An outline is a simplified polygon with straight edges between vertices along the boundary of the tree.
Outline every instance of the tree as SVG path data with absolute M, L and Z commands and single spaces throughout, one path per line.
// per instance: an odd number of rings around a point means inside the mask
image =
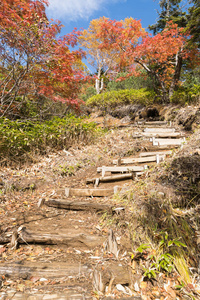
M 143 31 L 140 22 L 135 20 L 131 18 L 128 18 L 123 21 L 113 21 L 107 18 L 104 17 L 91 21 L 88 30 L 84 30 L 80 36 L 79 41 L 82 46 L 86 48 L 88 56 L 89 63 L 97 70 L 96 81 L 96 91 L 98 95 L 103 90 L 104 86 L 104 77 L 107 76 L 116 75 L 119 71 L 123 71 L 126 66 L 127 60 L 122 58 L 126 53 L 125 50 L 126 44 L 130 42 L 133 44 L 137 43 L 138 39 L 141 35 Z M 109 46 L 103 47 L 107 31 L 109 31 L 109 36 L 113 35 L 113 44 L 110 48 Z M 123 39 L 117 39 L 117 36 L 120 31 L 120 38 L 123 34 Z M 120 43 L 120 47 L 115 48 L 115 43 Z M 104 31 L 102 33 L 102 27 L 104 27 Z
M 170 21 L 162 32 L 153 37 L 149 36 L 143 40 L 143 42 L 138 46 L 134 55 L 134 60 L 141 66 L 142 66 L 154 81 L 154 86 L 156 90 L 157 87 L 161 88 L 161 92 L 164 102 L 168 102 L 174 91 L 179 82 L 183 61 L 183 59 L 188 58 L 189 52 L 186 47 L 187 43 L 187 38 L 184 33 L 183 29 L 178 28 L 177 24 L 171 23 Z
M 0 4 L 0 75 L 1 79 L 0 88 L 0 116 L 11 114 L 17 111 L 19 106 L 28 98 L 32 100 L 38 99 L 42 96 L 47 97 L 55 101 L 62 101 L 74 105 L 78 105 L 77 95 L 78 89 L 78 84 L 83 75 L 81 60 L 83 53 L 79 51 L 70 51 L 68 46 L 74 46 L 77 39 L 77 33 L 75 32 L 60 38 L 56 38 L 62 27 L 61 22 L 49 22 L 46 15 L 45 10 L 47 4 L 47 0 L 2 0 Z
M 197 46 L 200 47 L 200 34 L 199 36 L 200 28 L 200 1 L 198 0 L 192 0 L 193 6 L 189 8 L 189 17 L 188 28 L 190 31 L 192 36 L 191 41 L 192 43 L 195 42 L 199 45 Z
M 161 10 L 158 14 L 159 15 L 158 20 L 155 24 L 149 26 L 149 29 L 153 31 L 154 35 L 162 31 L 165 27 L 168 22 L 171 21 L 174 23 L 178 24 L 179 27 L 186 27 L 187 23 L 187 16 L 186 11 L 183 11 L 183 6 L 181 7 L 182 0 L 160 0 L 159 3 Z
M 142 41 L 136 44 L 132 43 L 132 40 L 127 39 L 125 43 L 124 30 L 118 30 L 117 34 L 113 34 L 116 27 L 112 28 L 112 23 L 104 22 L 101 31 L 101 37 L 105 38 L 101 48 L 105 47 L 111 51 L 112 47 L 120 53 L 121 49 L 123 50 L 121 60 L 126 62 L 133 71 L 138 71 L 136 68 L 136 64 L 140 66 L 140 68 L 144 69 L 154 82 L 154 90 L 161 95 L 164 102 L 168 102 L 173 93 L 174 89 L 178 86 L 182 67 L 183 65 L 183 60 L 187 60 L 191 62 L 195 59 L 195 63 L 198 64 L 198 56 L 195 57 L 195 54 L 198 54 L 196 47 L 188 48 L 188 36 L 185 32 L 184 28 L 178 28 L 178 25 L 171 22 L 167 23 L 165 29 L 160 33 L 153 37 L 144 33 L 141 34 Z M 137 39 L 140 38 L 138 34 Z

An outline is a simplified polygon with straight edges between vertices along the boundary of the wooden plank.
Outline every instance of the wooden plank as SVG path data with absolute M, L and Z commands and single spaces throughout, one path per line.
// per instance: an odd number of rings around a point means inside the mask
M 147 125 L 170 125 L 170 123 L 166 121 L 145 121 L 144 124 Z
M 146 128 L 145 127 L 144 132 L 153 133 L 170 133 L 175 132 L 175 128 L 165 128 L 153 127 L 151 128 Z
M 146 147 L 145 147 L 147 152 L 150 151 L 148 152 L 153 152 L 162 151 L 169 150 L 173 151 L 172 150 L 180 147 L 180 145 L 152 145 L 154 144 L 150 145 Z
M 133 179 L 134 176 L 133 173 L 129 173 L 125 174 L 122 174 L 118 175 L 108 176 L 97 178 L 86 179 L 86 182 L 87 184 L 92 183 L 94 184 L 96 181 L 96 179 L 99 179 L 100 182 L 108 182 L 117 181 L 129 179 Z
M 97 172 L 102 172 L 102 178 L 103 176 L 104 178 L 105 172 L 118 173 L 134 172 L 138 172 L 143 171 L 148 167 L 144 166 L 131 166 L 127 167 L 119 166 L 112 167 L 106 166 L 101 167 L 97 168 Z
M 85 276 L 89 275 L 90 272 L 91 274 L 92 269 L 90 265 L 85 264 L 81 264 L 78 262 L 71 262 L 73 263 L 67 262 L 69 263 L 65 262 L 60 263 L 54 262 L 51 261 L 51 263 L 47 262 L 23 262 L 23 264 L 15 263 L 1 263 L 0 270 L 0 275 L 7 275 L 8 277 L 15 278 L 24 278 L 28 279 L 32 277 L 53 278 L 57 278 L 71 276 L 77 276 L 80 274 L 85 274 Z M 21 299 L 26 299 L 24 298 L 18 298 Z
M 128 285 L 131 283 L 131 278 L 129 270 L 127 266 L 120 265 L 118 261 L 108 261 L 104 269 L 99 263 L 96 267 L 91 263 L 91 259 L 87 264 L 81 263 L 78 258 L 77 261 L 69 262 L 59 262 L 61 263 L 51 261 L 51 263 L 47 262 L 42 262 L 38 261 L 34 262 L 29 262 L 23 261 L 23 264 L 17 263 L 1 263 L 0 268 L 0 274 L 10 278 L 23 279 L 30 279 L 30 277 L 51 279 L 71 276 L 79 278 L 80 276 L 84 276 L 86 280 L 90 280 L 90 275 L 94 274 L 94 269 L 98 268 L 101 273 L 101 277 L 105 284 L 105 285 L 110 281 L 113 276 L 114 279 L 113 284 L 115 285 L 119 283 L 121 284 Z M 64 297 L 55 299 L 91 299 L 91 297 L 83 298 L 83 294 L 78 298 L 72 295 L 66 298 L 66 293 L 72 292 L 73 285 L 71 284 L 65 292 Z M 42 299 L 46 294 L 44 289 L 44 294 L 38 294 L 41 296 L 37 298 L 37 293 L 31 294 L 30 299 Z M 29 297 L 25 298 L 23 293 L 22 297 L 16 298 L 15 297 L 9 298 L 2 298 L 5 299 L 29 299 Z M 78 287 L 77 282 L 75 287 Z M 26 295 L 28 293 L 26 290 Z M 109 271 L 112 270 L 112 272 Z
M 142 163 L 157 162 L 158 160 L 158 156 L 160 161 L 164 160 L 164 155 L 158 155 L 160 154 L 153 156 L 146 157 L 132 158 L 127 158 L 121 159 L 121 164 L 127 164 Z M 117 166 L 118 160 L 113 160 L 113 164 L 116 164 Z
M 141 135 L 145 137 L 150 137 L 165 138 L 179 138 L 183 135 L 181 133 L 177 132 L 156 132 L 158 133 L 154 132 L 143 132 Z
M 154 146 L 159 145 L 183 145 L 181 144 L 185 143 L 185 138 L 181 139 L 172 139 L 152 138 L 152 141 Z
M 160 156 L 165 155 L 171 155 L 172 154 L 172 150 L 168 150 L 170 151 L 164 151 L 160 152 L 162 151 L 157 152 L 159 151 L 149 152 L 142 152 L 138 155 L 141 157 L 146 157 L 147 156 L 148 157 L 149 156 L 162 155 Z
M 112 206 L 107 205 L 103 204 L 86 202 L 75 202 L 63 200 L 56 200 L 52 199 L 44 202 L 45 205 L 51 207 L 55 207 L 61 209 L 71 210 L 80 211 L 86 211 L 90 210 L 99 211 L 108 211 L 112 212 Z
M 12 237 L 7 235 L 3 236 L 2 234 L 0 237 L 0 243 L 4 244 L 7 243 L 11 242 L 10 246 L 14 247 L 18 245 L 16 244 L 34 244 L 53 245 L 57 245 L 59 244 L 66 245 L 69 247 L 84 247 L 91 248 L 102 245 L 106 238 L 98 235 L 89 235 L 84 233 L 74 234 L 63 234 L 55 233 L 57 234 L 45 233 L 38 233 L 27 231 L 24 226 L 20 231 L 21 232 L 13 232 Z
M 65 192 L 66 197 L 74 196 L 81 197 L 105 197 L 110 196 L 114 194 L 116 189 L 115 188 L 109 189 L 81 189 L 71 188 L 67 188 L 66 187 Z

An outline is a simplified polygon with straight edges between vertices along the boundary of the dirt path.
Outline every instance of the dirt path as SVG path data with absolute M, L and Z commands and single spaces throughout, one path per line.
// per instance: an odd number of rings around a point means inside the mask
M 155 137 L 144 134 L 144 128 L 155 126 L 161 128 L 168 128 L 168 124 L 150 124 L 146 125 L 142 123 L 135 127 L 131 124 L 127 127 L 117 128 L 110 131 L 96 144 L 87 146 L 81 145 L 75 148 L 58 152 L 41 159 L 38 163 L 19 170 L 14 170 L 6 168 L 1 170 L 2 188 L 6 188 L 7 192 L 0 195 L 1 228 L 0 247 L 1 262 L 0 273 L 2 277 L 0 299 L 104 299 L 105 296 L 109 299 L 152 299 L 142 295 L 139 285 L 140 274 L 134 274 L 129 266 L 131 247 L 128 228 L 117 227 L 111 223 L 116 214 L 123 216 L 125 207 L 121 206 L 117 196 L 96 197 L 92 190 L 109 190 L 114 194 L 116 185 L 119 191 L 127 191 L 133 183 L 135 176 L 139 176 L 145 172 L 143 176 L 145 181 L 146 164 L 150 167 L 157 163 L 141 161 L 126 165 L 122 164 L 122 158 L 139 158 L 141 152 L 160 151 L 164 153 L 169 149 L 180 146 L 158 145 Z M 115 168 L 136 165 L 145 170 L 134 172 L 133 178 L 106 182 L 95 180 L 95 178 L 115 176 L 115 171 L 103 173 L 97 173 L 97 168 L 104 166 Z M 92 195 L 85 197 L 81 196 L 81 192 L 76 189 L 86 189 Z M 70 189 L 69 197 L 66 194 L 66 188 Z M 118 167 L 113 166 L 113 160 L 118 163 Z M 156 299 L 164 299 L 160 293 Z M 86 179 L 91 179 L 92 183 L 87 183 Z M 8 244 L 13 236 L 12 245 Z M 107 223 L 103 221 L 107 216 Z M 60 207 L 65 204 L 65 209 Z

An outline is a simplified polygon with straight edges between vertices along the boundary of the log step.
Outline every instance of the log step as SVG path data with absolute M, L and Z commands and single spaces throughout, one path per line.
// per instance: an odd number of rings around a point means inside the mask
M 107 197 L 112 195 L 118 191 L 118 187 L 115 187 L 111 189 L 83 189 L 67 188 L 65 189 L 65 193 L 66 197 L 76 196 L 81 197 Z
M 147 166 L 132 166 L 126 167 L 116 166 L 114 167 L 105 166 L 97 168 L 97 172 L 102 172 L 102 177 L 104 177 L 105 173 L 105 172 L 118 173 L 135 172 L 141 172 L 147 169 Z
M 129 173 L 125 174 L 122 174 L 118 175 L 108 176 L 96 178 L 86 179 L 86 183 L 88 184 L 92 183 L 95 184 L 97 180 L 100 182 L 107 182 L 118 181 L 122 180 L 133 179 L 134 176 L 133 173 Z
M 146 157 L 132 158 L 128 158 L 113 160 L 113 164 L 118 165 L 122 164 L 126 164 L 143 163 L 155 162 L 160 163 L 158 162 L 164 160 L 165 156 L 163 155 L 159 155 L 159 154 L 155 156 Z
M 27 231 L 25 227 L 24 227 L 18 232 L 15 231 L 13 234 L 0 235 L 0 243 L 4 244 L 9 243 L 10 243 L 11 247 L 15 247 L 18 244 L 31 244 L 54 245 L 66 245 L 69 247 L 78 247 L 93 248 L 97 246 L 101 246 L 106 239 L 106 237 L 92 235 L 88 235 L 84 233 L 74 234 L 63 234 L 55 233 L 57 234 L 45 233 L 36 233 L 28 231 Z
M 152 145 L 154 144 L 150 145 L 147 147 L 146 148 L 147 153 L 148 151 L 151 152 L 156 152 L 163 151 L 168 150 L 166 151 L 171 150 L 172 152 L 172 150 L 180 147 L 180 145 Z
M 54 262 L 48 263 L 38 262 L 40 263 L 34 262 L 26 262 L 25 264 L 11 263 L 1 263 L 0 268 L 0 275 L 7 276 L 11 278 L 16 278 L 29 279 L 32 277 L 36 277 L 50 279 L 65 277 L 71 276 L 78 277 L 82 274 L 88 281 L 91 275 L 94 271 L 94 267 L 89 264 L 82 264 L 78 262 L 69 263 L 65 262 L 59 263 Z M 119 283 L 122 284 L 127 285 L 131 283 L 131 279 L 130 274 L 128 267 L 119 264 L 119 262 L 108 262 L 106 267 L 103 269 L 99 267 L 101 274 L 102 279 L 105 285 L 108 284 L 113 274 L 114 279 L 113 284 L 115 285 Z M 67 299 L 83 299 L 81 298 L 64 298 Z M 18 299 L 23 299 L 22 297 Z M 109 271 L 112 270 L 112 272 Z
M 3 298 L 1 298 L 0 299 L 24 300 L 64 300 L 68 299 L 79 300 L 87 300 L 91 299 L 91 292 L 86 292 L 84 288 L 81 286 L 76 285 L 76 287 L 72 289 L 72 285 L 68 285 L 70 286 L 65 286 L 65 291 L 56 293 L 56 292 L 52 293 L 51 289 L 46 288 L 44 293 L 41 292 L 36 294 L 34 290 L 33 294 L 30 290 L 30 292 L 26 291 L 27 292 L 20 292 L 14 289 L 10 289 L 5 292 L 1 292 L 1 297 L 3 296 Z M 136 300 L 129 297 L 128 299 L 122 299 L 125 300 Z
M 140 125 L 170 125 L 170 122 L 166 121 L 152 121 L 140 120 L 142 121 L 137 121 L 137 124 Z
M 145 137 L 150 137 L 165 138 L 178 138 L 182 136 L 182 134 L 178 132 L 143 132 L 141 135 Z
M 171 125 L 171 123 L 166 121 L 146 121 L 145 120 L 144 125 L 149 125 L 147 126 L 151 125 L 149 126 L 156 125 Z
M 56 200 L 52 199 L 52 200 L 45 201 L 44 204 L 49 207 L 53 207 L 61 209 L 71 210 L 80 211 L 84 211 L 93 210 L 99 212 L 99 211 L 106 212 L 104 211 L 110 212 L 108 211 L 112 212 L 112 206 L 102 204 L 85 202 L 71 202 L 63 200 Z
M 23 278 L 28 279 L 32 277 L 51 278 L 57 278 L 69 276 L 78 276 L 78 274 L 83 274 L 88 275 L 90 274 L 92 270 L 90 266 L 78 263 L 72 262 L 74 263 L 64 263 L 66 262 L 58 263 L 53 263 L 55 262 L 47 263 L 40 262 L 38 263 L 33 263 L 29 262 L 31 263 L 26 264 L 26 265 L 14 263 L 13 264 L 9 263 L 10 264 L 6 263 L 5 264 L 1 263 L 0 270 L 0 275 L 8 276 L 12 278 Z
M 138 155 L 141 157 L 148 157 L 149 156 L 162 155 L 160 156 L 165 155 L 171 155 L 172 154 L 172 150 L 168 150 L 170 151 L 164 151 L 160 152 L 162 151 L 158 152 L 157 151 L 151 152 L 142 152 Z
M 152 141 L 154 146 L 165 145 L 181 145 L 186 142 L 185 138 L 181 139 L 170 139 L 158 138 L 154 138 L 153 136 Z
M 144 132 L 149 133 L 175 133 L 175 128 L 166 128 L 153 127 L 149 128 L 145 128 L 144 131 Z

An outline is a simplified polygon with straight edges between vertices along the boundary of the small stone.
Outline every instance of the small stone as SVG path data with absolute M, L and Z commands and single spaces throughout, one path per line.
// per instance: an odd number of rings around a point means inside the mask
M 48 281 L 46 278 L 41 278 L 40 281 L 43 282 Z
M 124 287 L 120 284 L 117 284 L 116 286 L 117 290 L 122 292 L 125 293 L 126 293 L 126 291 Z

